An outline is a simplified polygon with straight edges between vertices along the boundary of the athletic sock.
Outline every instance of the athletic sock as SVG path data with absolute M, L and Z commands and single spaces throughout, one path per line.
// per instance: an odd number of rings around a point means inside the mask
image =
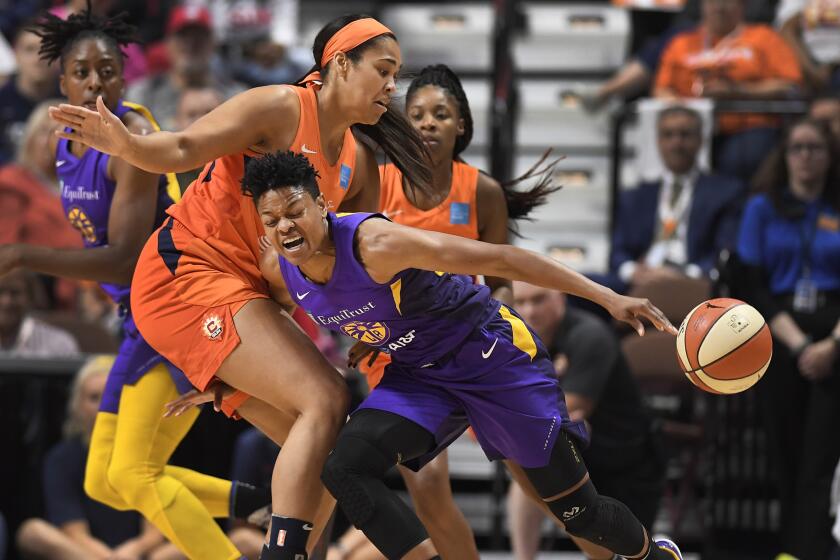
M 257 511 L 271 505 L 272 500 L 270 488 L 260 488 L 244 482 L 234 480 L 231 485 L 230 504 L 230 517 L 237 519 L 250 521 L 248 518 Z
M 259 560 L 308 560 L 306 549 L 306 544 L 313 527 L 311 522 L 272 514 L 269 531 L 270 537 L 269 543 L 264 545 Z

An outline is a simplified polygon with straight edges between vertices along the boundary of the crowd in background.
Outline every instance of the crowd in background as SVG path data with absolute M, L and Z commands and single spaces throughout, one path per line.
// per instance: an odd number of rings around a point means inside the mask
M 624 294 L 668 293 L 693 281 L 707 297 L 724 278 L 732 295 L 748 300 L 761 311 L 774 333 L 774 360 L 757 390 L 775 467 L 782 515 L 779 551 L 799 560 L 840 559 L 840 523 L 832 527 L 830 487 L 840 456 L 836 427 L 840 425 L 840 253 L 840 0 L 781 0 L 777 3 L 740 0 L 699 0 L 652 28 L 639 24 L 629 61 L 583 102 L 589 111 L 604 110 L 610 100 L 652 96 L 670 102 L 656 117 L 656 140 L 664 171 L 656 178 L 620 188 L 607 269 L 589 276 Z M 291 0 L 240 0 L 172 1 L 93 0 L 92 9 L 102 14 L 127 10 L 140 31 L 138 42 L 126 49 L 126 99 L 147 106 L 166 130 L 183 129 L 230 97 L 250 87 L 296 81 L 310 65 L 298 47 L 298 2 Z M 516 307 L 549 346 L 574 419 L 587 419 L 595 434 L 586 458 L 599 489 L 622 498 L 649 527 L 654 524 L 665 477 L 663 439 L 644 409 L 644 394 L 622 354 L 621 334 L 581 302 L 523 284 L 515 287 Z M 54 156 L 46 147 L 55 127 L 46 110 L 62 98 L 57 69 L 39 60 L 40 38 L 27 28 L 42 9 L 63 17 L 86 6 L 85 0 L 43 1 L 0 3 L 1 67 L 11 69 L 0 84 L 0 244 L 24 242 L 59 247 L 80 247 L 80 237 L 62 212 Z M 136 515 L 116 518 L 85 497 L 81 488 L 85 444 L 107 360 L 100 358 L 84 367 L 72 388 L 65 439 L 47 455 L 43 466 L 46 512 L 22 525 L 16 536 L 22 553 L 38 558 L 89 558 L 90 545 L 109 558 L 178 559 L 178 553 Z M 94 284 L 42 278 L 21 271 L 0 277 L 0 357 L 64 357 L 114 348 L 120 314 Z M 535 558 L 541 515 L 513 487 L 509 498 L 512 538 L 519 560 Z M 807 114 L 785 115 L 737 110 L 717 111 L 708 127 L 702 114 L 679 101 L 698 97 L 718 102 L 800 100 L 807 102 Z M 269 457 L 274 450 L 248 432 L 237 445 L 235 467 L 242 477 L 265 478 L 264 464 L 243 464 L 243 457 Z M 259 551 L 260 533 L 246 527 L 233 527 L 230 534 L 242 551 Z M 340 342 L 315 332 L 319 346 L 341 363 Z M 182 190 L 197 176 L 197 170 L 178 174 Z M 710 147 L 710 166 L 700 161 L 702 147 Z

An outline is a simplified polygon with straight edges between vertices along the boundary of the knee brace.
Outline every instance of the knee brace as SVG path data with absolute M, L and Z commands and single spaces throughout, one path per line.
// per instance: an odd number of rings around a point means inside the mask
M 587 481 L 584 485 L 570 494 L 547 504 L 554 514 L 565 524 L 567 532 L 575 536 L 605 547 L 613 552 L 624 556 L 637 554 L 643 549 L 645 542 L 644 529 L 629 509 L 622 503 L 608 496 L 599 495 L 591 481 Z
M 365 439 L 353 436 L 339 437 L 335 450 L 327 457 L 321 478 L 326 488 L 335 498 L 349 520 L 355 527 L 359 528 L 373 517 L 378 491 L 363 482 L 362 477 L 383 478 L 388 469 L 395 464 L 395 460 L 389 460 L 372 444 Z

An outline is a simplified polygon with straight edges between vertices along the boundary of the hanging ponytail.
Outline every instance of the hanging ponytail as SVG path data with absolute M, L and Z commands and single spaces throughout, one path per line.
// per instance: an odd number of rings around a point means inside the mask
M 501 184 L 508 207 L 508 216 L 511 221 L 511 231 L 516 231 L 515 220 L 526 219 L 533 209 L 545 203 L 549 195 L 563 188 L 553 183 L 553 176 L 556 165 L 562 157 L 545 164 L 551 152 L 549 148 L 529 170 L 519 177 Z M 456 161 L 463 161 L 460 156 L 472 140 L 474 128 L 470 106 L 461 82 L 457 75 L 446 65 L 438 64 L 424 67 L 410 84 L 406 96 L 408 102 L 419 89 L 431 85 L 445 90 L 454 100 L 464 124 L 464 133 L 457 137 L 452 156 Z M 520 184 L 536 177 L 540 177 L 535 186 L 526 191 L 516 190 Z
M 432 175 L 428 151 L 419 134 L 400 110 L 391 105 L 375 125 L 355 124 L 350 127 L 376 143 L 407 179 L 411 186 L 427 194 L 432 192 Z M 337 18 L 323 27 L 314 40 L 312 52 L 316 62 L 305 76 L 317 71 L 325 80 L 330 70 L 330 63 L 322 68 L 320 64 L 327 43 L 333 35 L 351 22 L 371 16 L 355 14 Z M 344 54 L 353 64 L 358 63 L 365 51 L 384 37 L 396 38 L 392 33 L 385 33 L 362 43 Z

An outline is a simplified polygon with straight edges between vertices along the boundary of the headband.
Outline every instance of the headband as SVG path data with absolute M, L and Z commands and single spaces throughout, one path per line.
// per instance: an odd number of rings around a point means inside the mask
M 375 37 L 385 34 L 393 34 L 391 30 L 374 18 L 363 18 L 352 22 L 339 29 L 330 39 L 325 46 L 319 67 L 324 68 L 338 52 L 347 52 Z M 315 70 L 301 81 L 309 86 L 319 86 L 322 82 L 320 71 Z

